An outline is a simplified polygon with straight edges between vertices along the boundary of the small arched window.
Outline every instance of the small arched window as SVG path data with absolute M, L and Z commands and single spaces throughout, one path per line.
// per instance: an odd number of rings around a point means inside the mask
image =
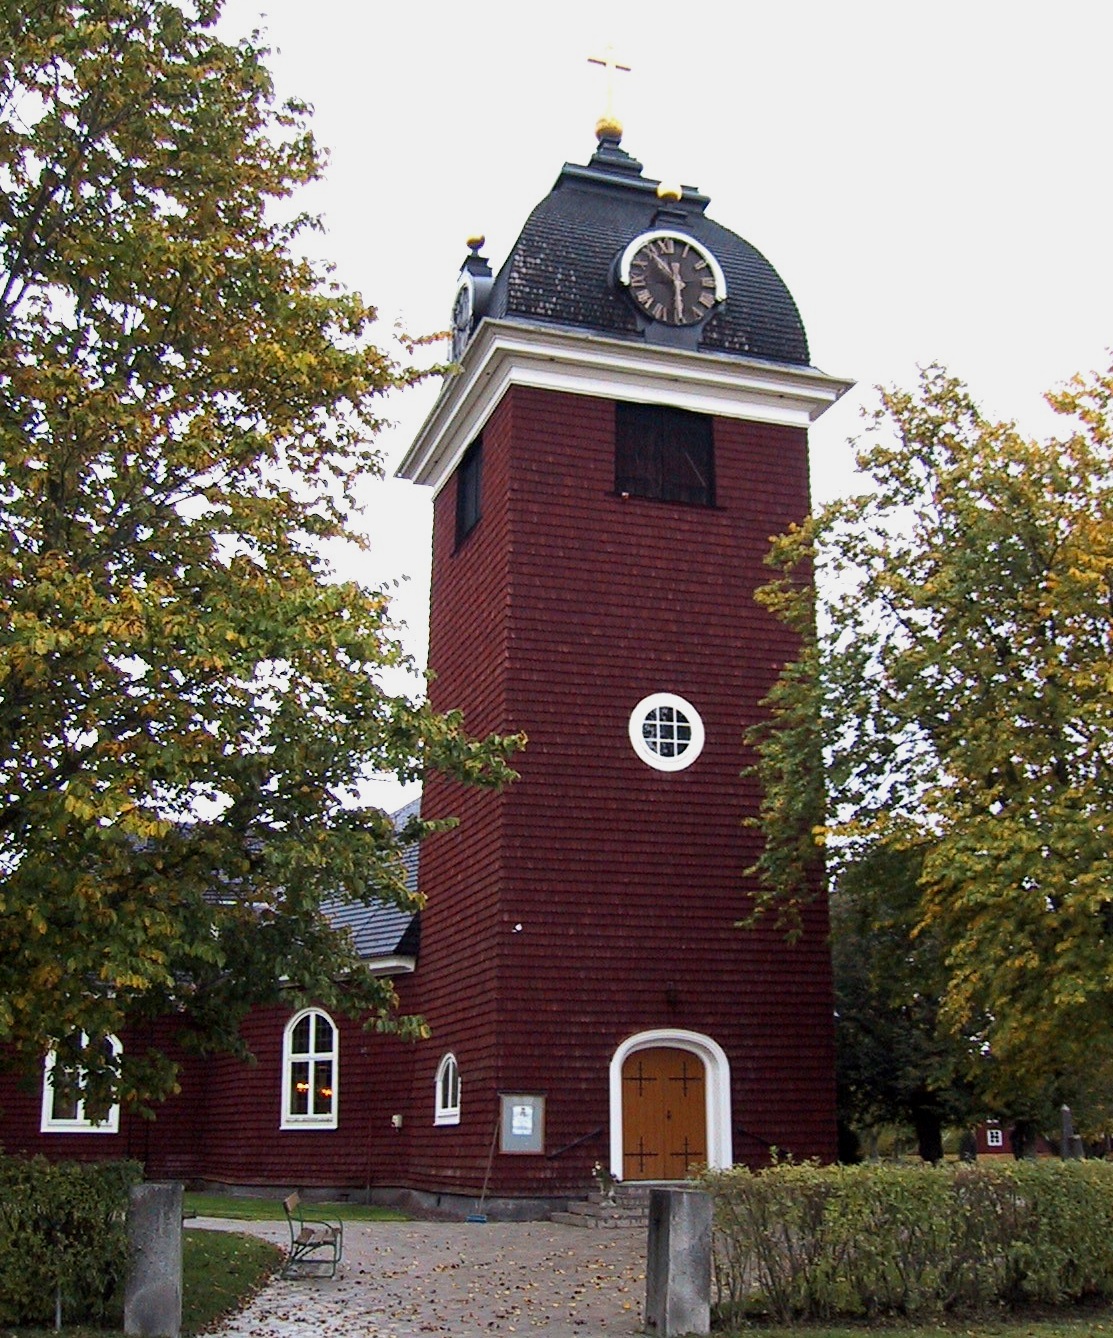
M 459 1068 L 455 1056 L 449 1052 L 441 1060 L 437 1070 L 435 1085 L 435 1125 L 455 1125 L 460 1123 L 461 1097 Z
M 40 1131 L 62 1133 L 117 1133 L 119 1126 L 119 1106 L 114 1104 L 100 1121 L 93 1121 L 86 1115 L 83 1095 L 85 1076 L 80 1057 L 89 1045 L 87 1033 L 82 1032 L 74 1034 L 50 1051 L 44 1061 L 42 1108 Z M 121 1053 L 121 1044 L 115 1036 L 107 1036 L 100 1043 L 108 1060 L 115 1061 Z M 64 1073 L 68 1081 L 55 1083 Z
M 283 1045 L 282 1115 L 280 1128 L 337 1128 L 339 1038 L 337 1029 L 328 1014 L 319 1009 L 309 1008 L 295 1014 L 286 1026 Z

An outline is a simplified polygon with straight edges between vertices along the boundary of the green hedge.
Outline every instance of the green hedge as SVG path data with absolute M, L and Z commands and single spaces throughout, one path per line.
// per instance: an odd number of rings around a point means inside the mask
M 911 1316 L 1026 1304 L 1061 1305 L 1092 1297 L 1113 1299 L 1113 1164 L 1102 1162 L 1007 1162 L 991 1165 L 948 1167 L 778 1165 L 754 1174 L 743 1168 L 707 1174 L 705 1184 L 714 1200 L 716 1300 L 722 1315 L 762 1311 L 781 1321 L 840 1317 Z
M 127 1264 L 126 1215 L 129 1187 L 141 1179 L 141 1167 L 131 1162 L 83 1164 L 0 1156 L 0 1322 L 7 1324 L 33 1324 L 53 1322 L 58 1292 L 66 1322 L 103 1318 L 109 1311 L 120 1311 Z

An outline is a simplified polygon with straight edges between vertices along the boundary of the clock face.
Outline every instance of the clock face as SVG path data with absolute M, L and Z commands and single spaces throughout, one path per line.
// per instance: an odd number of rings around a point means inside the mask
M 619 278 L 627 287 L 633 301 L 651 319 L 672 326 L 692 325 L 704 320 L 725 296 L 725 283 L 721 269 L 713 256 L 691 238 L 678 234 L 655 232 L 635 239 L 626 249 L 620 262 Z
M 458 287 L 452 310 L 451 324 L 452 346 L 452 359 L 457 362 L 462 355 L 471 334 L 473 308 L 471 287 L 465 280 Z

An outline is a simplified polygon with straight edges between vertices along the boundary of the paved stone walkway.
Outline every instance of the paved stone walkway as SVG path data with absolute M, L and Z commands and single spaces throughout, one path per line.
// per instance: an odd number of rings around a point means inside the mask
M 422 1338 L 426 1335 L 454 1334 L 457 1338 L 517 1334 L 540 1338 L 617 1338 L 641 1332 L 645 1302 L 645 1229 L 593 1230 L 547 1223 L 404 1223 L 344 1223 L 344 1261 L 335 1279 L 273 1280 L 241 1314 L 218 1331 L 218 1338 L 318 1338 L 323 1331 L 354 1338 Z M 282 1244 L 289 1239 L 286 1225 L 195 1219 L 189 1226 L 249 1231 Z

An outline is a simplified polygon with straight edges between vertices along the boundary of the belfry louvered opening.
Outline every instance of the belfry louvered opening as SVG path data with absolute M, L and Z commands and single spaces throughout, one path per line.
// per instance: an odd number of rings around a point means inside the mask
M 615 492 L 658 500 L 708 506 L 715 505 L 714 453 L 712 420 L 708 416 L 666 406 L 618 403 L 616 409 Z

